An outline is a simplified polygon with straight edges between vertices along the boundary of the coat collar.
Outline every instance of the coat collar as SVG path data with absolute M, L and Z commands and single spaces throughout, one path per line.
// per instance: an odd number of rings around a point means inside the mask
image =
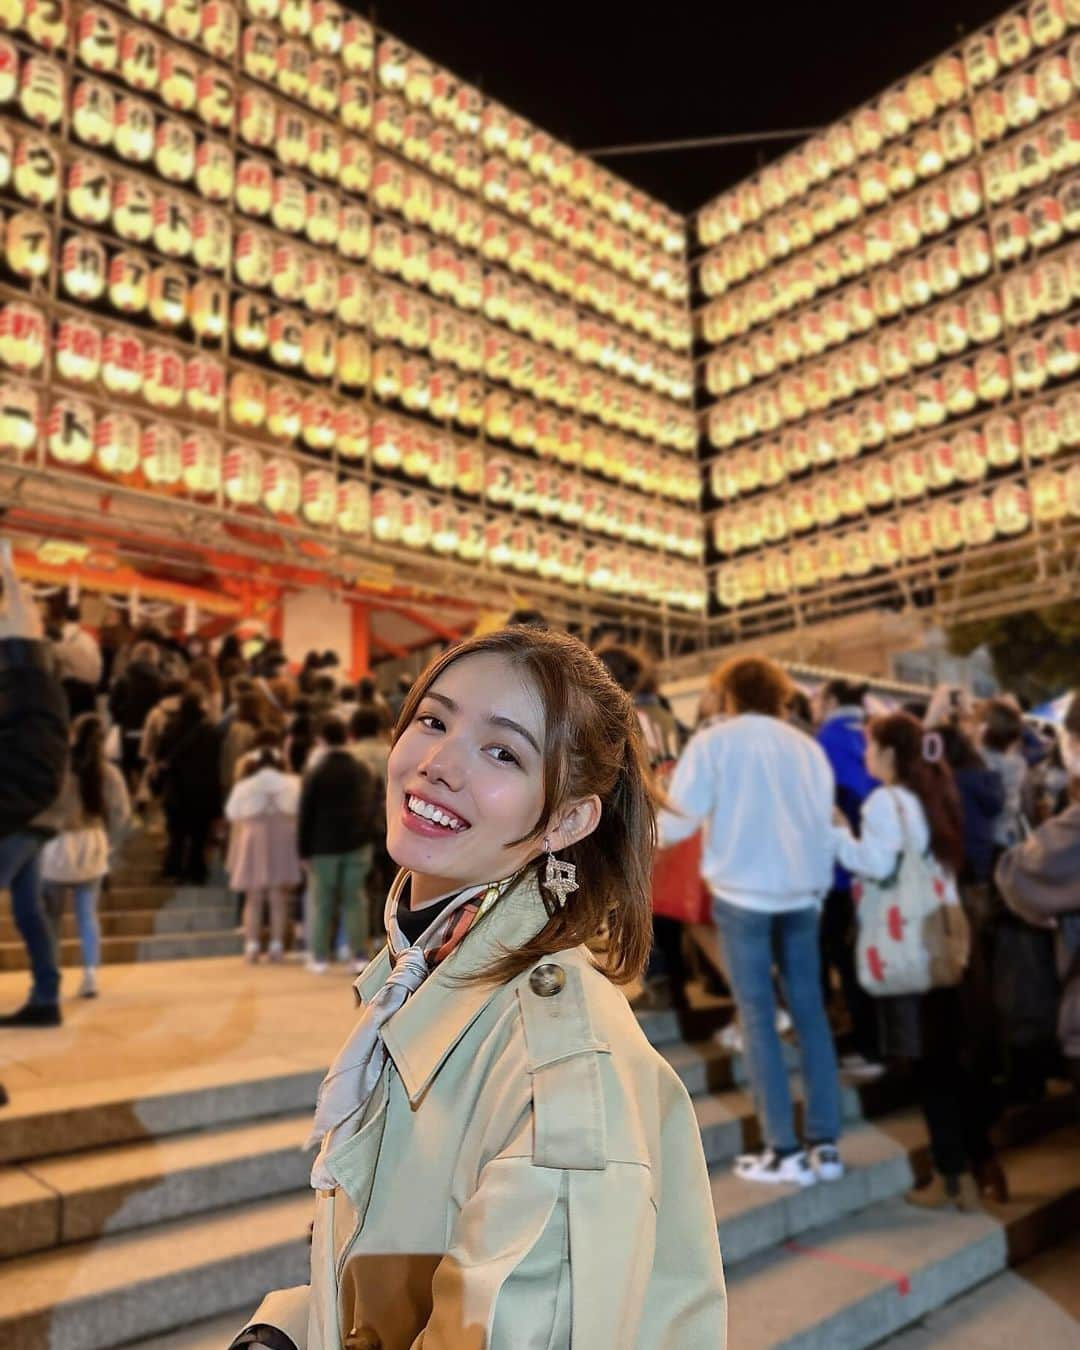
M 501 899 L 383 1028 L 382 1037 L 412 1104 L 420 1098 L 449 1054 L 500 987 L 489 982 L 465 983 L 461 978 L 490 964 L 494 959 L 532 939 L 548 921 L 535 869 Z M 353 985 L 360 998 L 367 1002 L 384 983 L 391 969 L 388 950 L 384 949 Z

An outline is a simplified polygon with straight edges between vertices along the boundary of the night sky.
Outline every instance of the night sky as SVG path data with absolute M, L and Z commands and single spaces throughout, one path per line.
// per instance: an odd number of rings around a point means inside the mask
M 762 0 L 740 5 L 668 2 L 645 8 L 628 4 L 466 0 L 455 5 L 442 0 L 395 0 L 379 8 L 376 18 L 399 37 L 560 138 L 579 148 L 827 124 L 1007 8 L 1001 0 L 897 0 L 891 5 L 824 0 L 817 4 L 784 4 Z M 682 212 L 690 212 L 796 142 L 603 159 L 605 165 Z

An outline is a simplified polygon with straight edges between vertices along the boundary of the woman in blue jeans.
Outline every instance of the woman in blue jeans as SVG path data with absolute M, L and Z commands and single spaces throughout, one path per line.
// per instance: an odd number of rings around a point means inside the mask
M 820 986 L 819 907 L 834 875 L 831 823 L 835 787 L 832 770 L 821 746 L 783 720 L 792 687 L 784 671 L 764 658 L 736 658 L 719 669 L 711 680 L 725 717 L 694 735 L 679 761 L 668 793 L 672 808 L 659 818 L 661 845 L 675 844 L 701 827 L 703 834 L 702 872 L 713 896 L 713 912 L 726 952 L 729 977 L 742 1025 L 749 1076 L 767 1147 L 761 1153 L 741 1155 L 735 1173 L 751 1182 L 808 1184 L 839 1179 L 844 1173 L 837 1146 L 841 1125 L 837 1062 Z M 776 1025 L 777 1008 L 772 978 L 774 964 L 779 970 L 798 1042 L 806 1100 L 803 1139 L 797 1134 L 788 1071 Z

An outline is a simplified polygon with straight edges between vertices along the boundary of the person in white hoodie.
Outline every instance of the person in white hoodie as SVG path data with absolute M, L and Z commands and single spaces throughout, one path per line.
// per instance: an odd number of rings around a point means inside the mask
M 303 881 L 297 846 L 297 821 L 300 793 L 300 779 L 285 771 L 279 734 L 268 730 L 260 732 L 255 747 L 240 766 L 240 777 L 232 789 L 226 805 L 226 816 L 231 825 L 227 864 L 231 888 L 245 895 L 243 917 L 246 961 L 254 964 L 260 953 L 264 910 L 269 909 L 270 931 L 269 960 L 282 960 L 289 894 Z
M 702 874 L 713 896 L 713 913 L 726 953 L 729 976 L 744 1034 L 750 1079 L 766 1145 L 763 1153 L 740 1156 L 735 1174 L 753 1182 L 810 1184 L 840 1179 L 844 1170 L 836 1144 L 841 1128 L 840 1096 L 836 1054 L 824 1006 L 820 970 L 819 929 L 821 905 L 833 877 L 832 815 L 836 784 L 827 757 L 814 740 L 785 722 L 792 687 L 783 669 L 764 658 L 744 657 L 728 661 L 711 679 L 726 718 L 694 735 L 679 761 L 668 792 L 670 807 L 659 816 L 660 846 L 676 843 L 703 828 Z M 796 1133 L 789 1078 L 776 1025 L 777 1006 L 772 977 L 774 959 L 780 973 L 798 1041 L 806 1097 L 805 1146 Z

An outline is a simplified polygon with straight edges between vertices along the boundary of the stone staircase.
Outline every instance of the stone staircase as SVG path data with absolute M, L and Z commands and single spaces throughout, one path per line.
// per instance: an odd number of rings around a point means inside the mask
M 211 884 L 199 887 L 163 882 L 159 879 L 163 838 L 154 832 L 141 832 L 130 836 L 98 905 L 102 937 L 102 964 L 110 964 L 232 955 L 242 951 L 242 939 L 237 930 L 236 904 L 219 869 L 211 873 Z M 0 971 L 27 969 L 27 957 L 5 896 L 0 908 Z M 67 967 L 81 967 L 82 957 L 74 915 L 69 905 L 62 921 L 60 937 L 60 965 Z
M 311 1208 L 307 1157 L 301 1150 L 321 1069 L 283 1070 L 280 1061 L 233 1061 L 205 1065 L 163 1085 L 160 1074 L 95 1083 L 65 1096 L 65 1110 L 48 1109 L 41 1094 L 16 1095 L 0 1116 L 0 1339 L 5 1350 L 99 1350 L 131 1344 L 143 1350 L 222 1350 L 267 1289 L 305 1281 Z M 1015 1199 L 980 1216 L 924 1213 L 904 1204 L 903 1193 L 928 1167 L 925 1133 L 902 1080 L 883 1080 L 860 1092 L 845 1090 L 845 1179 L 805 1190 L 757 1187 L 734 1180 L 729 1168 L 734 1153 L 758 1143 L 758 1129 L 740 1065 L 705 1036 L 712 1019 L 700 1013 L 684 1039 L 673 1014 L 642 1016 L 645 1032 L 674 1066 L 693 1097 L 711 1174 L 712 1197 L 729 1280 L 732 1349 L 855 1350 L 878 1344 L 1055 1242 L 1080 1223 L 1080 1134 L 1075 1097 L 1063 1091 L 1003 1122 L 1000 1140 Z M 1061 1325 L 1027 1313 L 1028 1342 L 1047 1350 L 1076 1342 L 1059 1338 Z

